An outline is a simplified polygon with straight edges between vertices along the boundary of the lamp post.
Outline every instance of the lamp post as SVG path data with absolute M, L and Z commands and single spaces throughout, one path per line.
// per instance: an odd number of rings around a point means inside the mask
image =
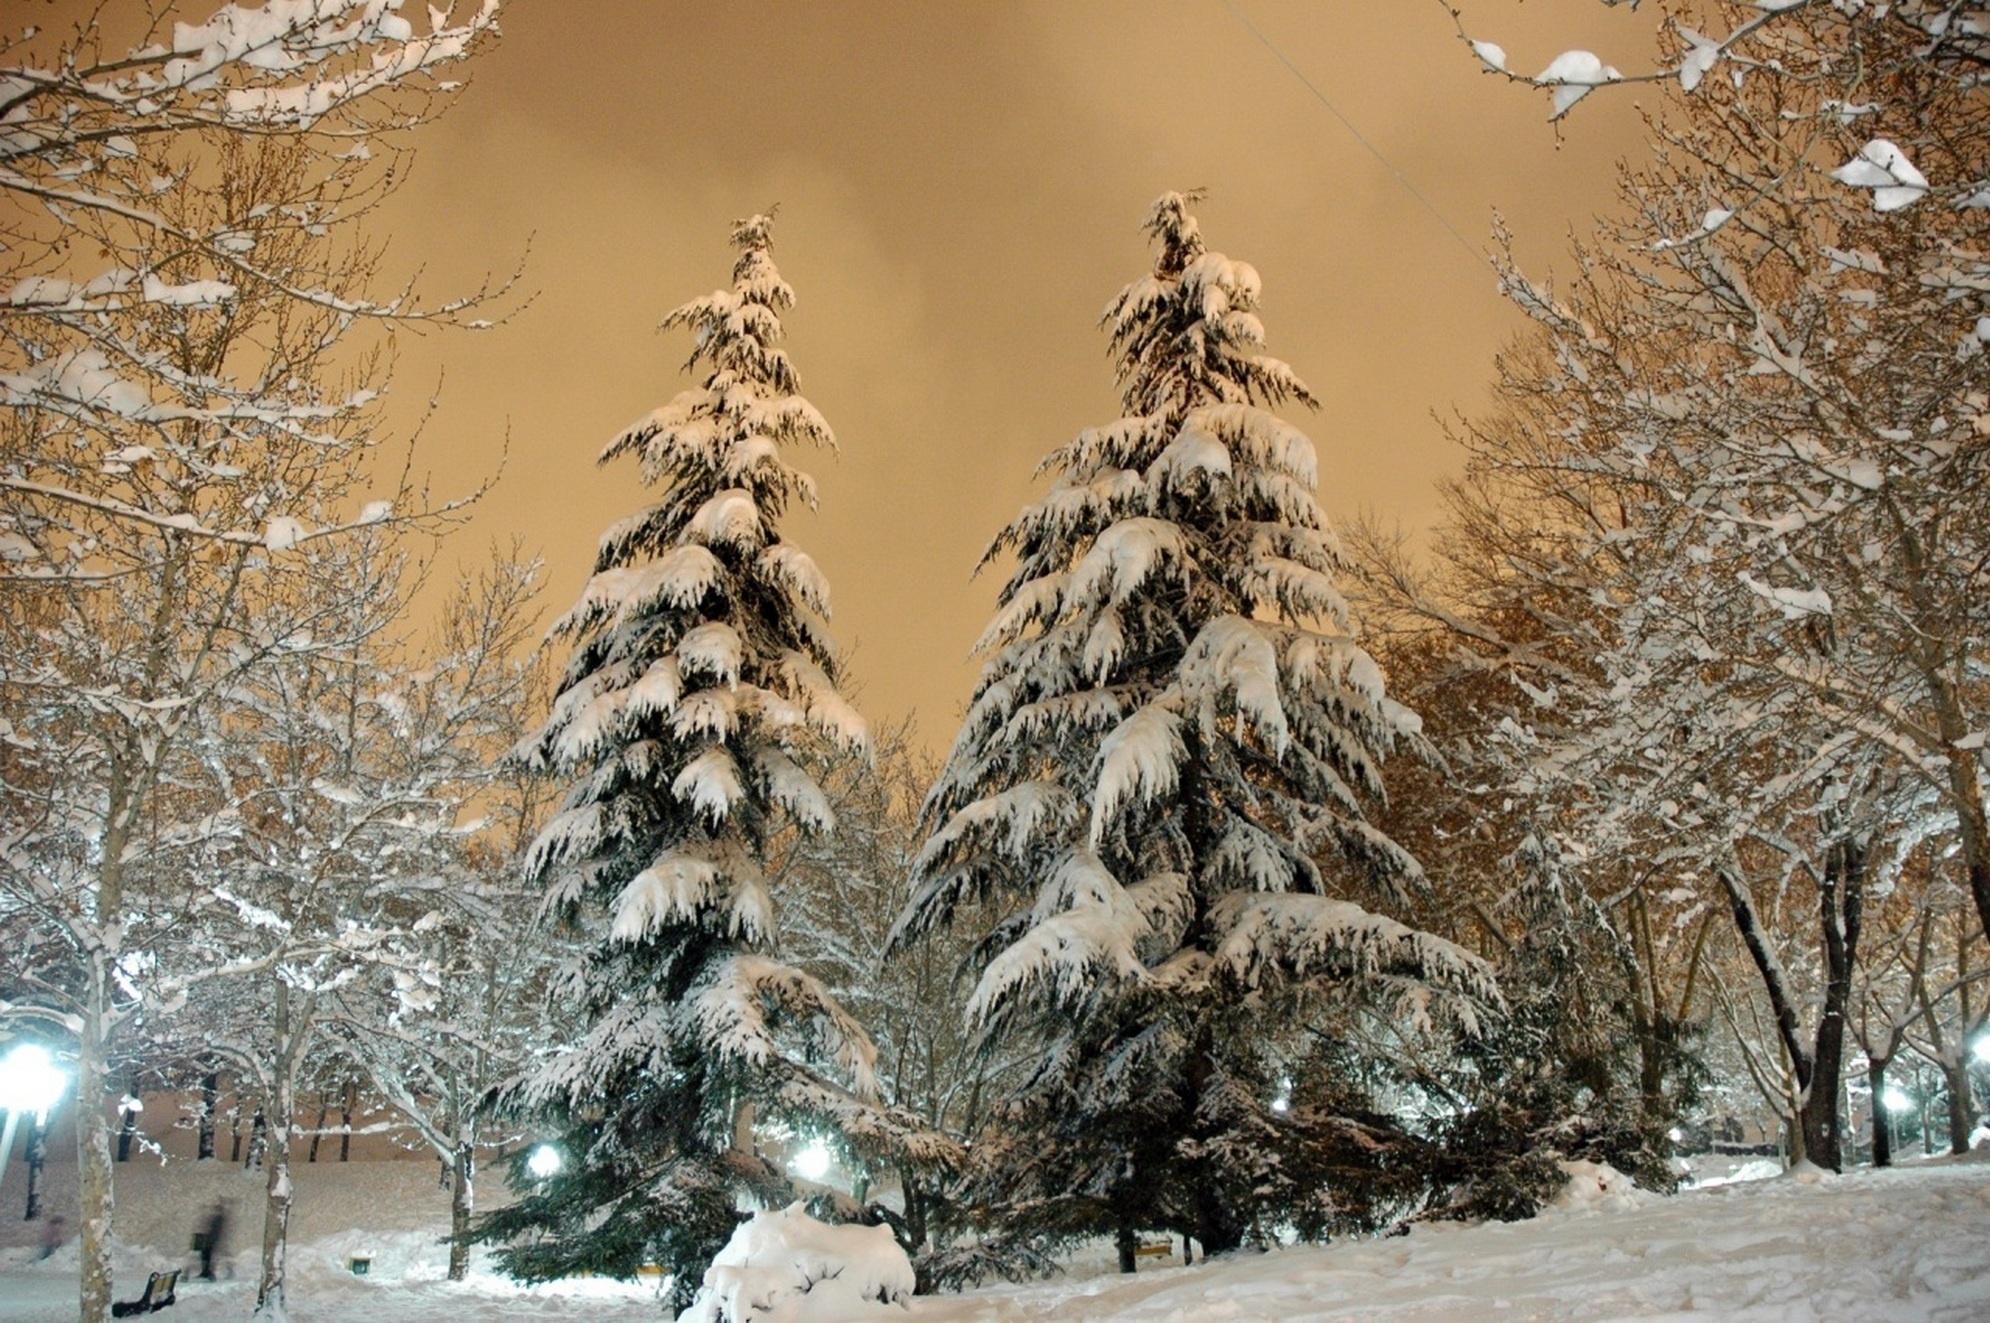
M 45 1149 L 47 1116 L 68 1085 L 67 1075 L 55 1066 L 47 1050 L 38 1043 L 26 1042 L 17 1044 L 0 1063 L 0 1106 L 8 1111 L 4 1131 L 0 1136 L 0 1175 L 4 1175 L 11 1153 L 16 1127 L 23 1113 L 30 1117 L 28 1189 L 25 1218 L 30 1221 L 41 1214 L 39 1180 Z

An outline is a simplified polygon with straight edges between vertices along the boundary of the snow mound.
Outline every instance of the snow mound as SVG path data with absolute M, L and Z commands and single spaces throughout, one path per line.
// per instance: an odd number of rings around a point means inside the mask
M 1608 1164 L 1577 1160 L 1560 1163 L 1569 1179 L 1562 1192 L 1547 1206 L 1567 1212 L 1612 1213 L 1631 1211 L 1644 1206 L 1659 1197 L 1639 1188 L 1631 1178 Z
M 1777 1178 L 1785 1174 L 1784 1164 L 1777 1158 L 1755 1158 L 1751 1160 L 1712 1164 L 1703 1161 L 1692 1166 L 1688 1184 L 1695 1188 L 1709 1188 L 1726 1184 L 1744 1183 Z
M 830 1225 L 811 1218 L 799 1202 L 781 1210 L 762 1211 L 738 1228 L 707 1271 L 701 1291 L 683 1317 L 684 1323 L 854 1323 L 858 1320 L 901 1317 L 909 1307 L 916 1283 L 911 1263 L 886 1226 Z

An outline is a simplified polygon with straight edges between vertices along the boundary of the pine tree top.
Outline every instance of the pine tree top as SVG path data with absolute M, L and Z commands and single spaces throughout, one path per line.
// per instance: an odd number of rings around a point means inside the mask
M 1277 405 L 1291 398 L 1316 407 L 1317 401 L 1285 362 L 1264 355 L 1264 328 L 1256 314 L 1262 285 L 1255 267 L 1207 249 L 1189 205 L 1201 197 L 1200 191 L 1163 193 L 1151 206 L 1142 226 L 1157 245 L 1152 274 L 1123 288 L 1101 317 L 1111 336 L 1124 408 L 1129 415 L 1176 414 L 1198 404 L 1214 402 Z
M 783 448 L 797 442 L 834 445 L 828 425 L 804 397 L 783 350 L 779 312 L 795 300 L 770 257 L 771 219 L 759 214 L 734 224 L 734 284 L 673 309 L 662 324 L 689 329 L 695 345 L 686 370 L 704 369 L 700 382 L 615 437 L 601 457 L 637 456 L 644 483 L 663 487 L 662 499 L 611 527 L 601 539 L 596 572 L 556 630 L 579 640 L 548 721 L 521 749 L 534 762 L 580 776 L 565 807 L 534 847 L 530 865 L 537 874 L 565 866 L 564 897 L 600 886 L 620 887 L 612 931 L 627 940 L 702 914 L 749 942 L 765 936 L 769 908 L 754 856 L 779 812 L 812 829 L 828 823 L 827 806 L 800 752 L 814 738 L 861 747 L 864 724 L 837 690 L 826 581 L 810 556 L 782 539 L 776 523 L 790 500 L 814 501 L 814 483 L 784 461 Z

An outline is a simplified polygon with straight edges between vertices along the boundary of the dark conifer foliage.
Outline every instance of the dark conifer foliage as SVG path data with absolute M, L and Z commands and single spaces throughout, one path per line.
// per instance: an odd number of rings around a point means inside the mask
M 935 831 L 919 860 L 901 934 L 924 933 L 972 898 L 1008 915 L 987 944 L 968 1015 L 995 1042 L 1037 1044 L 1041 1061 L 1005 1119 L 1016 1160 L 985 1165 L 983 1193 L 1006 1205 L 1008 1224 L 1061 1234 L 1171 1228 L 1217 1252 L 1235 1247 L 1325 1195 L 1303 1170 L 1340 1138 L 1336 1117 L 1273 1107 L 1317 998 L 1417 1026 L 1473 1023 L 1477 1006 L 1497 999 L 1486 967 L 1463 949 L 1374 911 L 1424 883 L 1416 862 L 1368 820 L 1386 750 L 1417 741 L 1417 719 L 1386 696 L 1380 671 L 1358 643 L 1335 579 L 1340 555 L 1316 503 L 1317 461 L 1311 440 L 1269 410 L 1313 398 L 1290 367 L 1264 353 L 1257 271 L 1206 247 L 1186 195 L 1166 193 L 1145 220 L 1157 252 L 1152 273 L 1125 287 L 1106 309 L 1125 414 L 1054 451 L 1042 466 L 1057 482 L 998 535 L 988 555 L 1016 562 L 980 648 L 988 662 L 928 809 Z
M 545 916 L 593 939 L 554 991 L 578 1022 L 576 1036 L 503 1091 L 501 1105 L 541 1125 L 565 1163 L 550 1179 L 534 1178 L 522 1152 L 512 1178 L 524 1197 L 483 1223 L 509 1269 L 530 1280 L 587 1270 L 629 1277 L 650 1261 L 672 1273 L 681 1305 L 735 1225 L 740 1199 L 775 1205 L 794 1197 L 784 1172 L 756 1149 L 754 1122 L 771 1120 L 863 1148 L 897 1148 L 929 1142 L 874 1105 L 873 1045 L 819 981 L 773 956 L 775 888 L 764 868 L 769 842 L 784 823 L 827 830 L 832 814 L 810 768 L 814 749 L 864 747 L 864 724 L 836 689 L 825 582 L 810 557 L 781 538 L 776 523 L 790 503 L 815 499 L 811 481 L 782 458 L 793 444 L 833 445 L 829 426 L 803 396 L 781 342 L 781 314 L 794 300 L 771 259 L 769 217 L 736 223 L 733 285 L 672 311 L 664 325 L 689 330 L 703 381 L 615 438 L 601 459 L 633 456 L 662 498 L 604 533 L 592 580 L 558 628 L 577 643 L 547 722 L 520 747 L 528 761 L 572 782 L 564 805 L 530 850 L 527 873 L 546 886 Z

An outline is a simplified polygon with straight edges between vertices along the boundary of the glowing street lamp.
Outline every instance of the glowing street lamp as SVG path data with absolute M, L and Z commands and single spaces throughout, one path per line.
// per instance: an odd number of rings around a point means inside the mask
M 1917 1104 L 1912 1096 L 1898 1086 L 1888 1086 L 1883 1093 L 1881 1103 L 1887 1111 L 1896 1114 L 1913 1110 Z
M 534 1150 L 527 1161 L 527 1168 L 534 1178 L 541 1181 L 549 1180 L 563 1168 L 563 1158 L 556 1148 L 549 1144 L 543 1144 Z
M 36 1042 L 19 1043 L 0 1063 L 0 1106 L 12 1113 L 31 1113 L 42 1123 L 68 1086 L 68 1076 L 55 1065 L 46 1049 Z
M 832 1164 L 832 1156 L 822 1141 L 818 1140 L 793 1157 L 791 1164 L 797 1174 L 810 1181 L 819 1182 L 827 1176 Z
M 7 1110 L 4 1132 L 0 1134 L 0 1176 L 4 1176 L 19 1119 L 24 1114 L 31 1118 L 31 1141 L 26 1216 L 30 1220 L 40 1213 L 39 1183 L 40 1167 L 39 1145 L 45 1143 L 46 1118 L 68 1086 L 68 1076 L 56 1067 L 47 1050 L 38 1043 L 25 1042 L 17 1044 L 0 1064 L 0 1106 Z

